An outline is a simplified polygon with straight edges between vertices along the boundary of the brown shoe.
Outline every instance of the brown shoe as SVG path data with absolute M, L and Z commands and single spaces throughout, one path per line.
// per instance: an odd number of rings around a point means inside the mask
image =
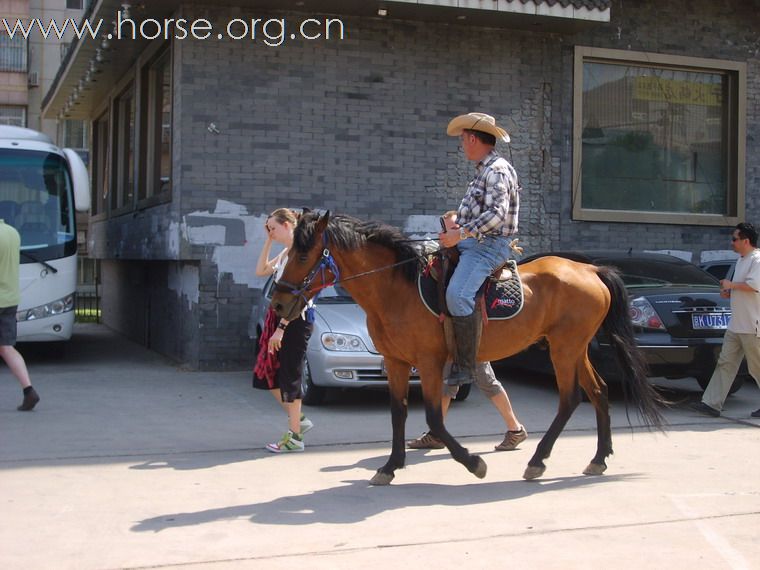
M 41 399 L 33 387 L 24 395 L 23 401 L 21 405 L 17 407 L 17 411 L 31 411 Z
M 439 439 L 428 432 L 424 432 L 419 438 L 407 442 L 407 447 L 411 449 L 441 449 L 445 447 L 444 443 Z
M 527 439 L 528 434 L 523 425 L 519 430 L 506 432 L 505 437 L 501 444 L 495 446 L 495 449 L 501 451 L 507 451 L 516 449 L 519 444 Z

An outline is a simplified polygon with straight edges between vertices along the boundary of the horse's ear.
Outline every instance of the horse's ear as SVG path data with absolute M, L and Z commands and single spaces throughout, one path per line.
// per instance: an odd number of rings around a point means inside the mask
M 302 207 L 301 212 L 302 215 L 304 215 L 312 212 L 312 209 L 307 207 Z
M 320 232 L 325 230 L 327 226 L 329 219 L 330 215 L 330 211 L 328 210 L 327 210 L 324 215 L 320 217 L 316 225 L 316 230 Z

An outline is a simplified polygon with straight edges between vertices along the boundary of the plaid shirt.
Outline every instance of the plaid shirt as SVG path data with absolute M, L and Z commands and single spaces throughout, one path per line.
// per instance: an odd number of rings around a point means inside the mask
M 519 204 L 519 188 L 517 175 L 512 165 L 500 156 L 496 151 L 492 150 L 476 167 L 476 175 L 470 183 L 457 211 L 457 222 L 479 240 L 488 235 L 498 235 L 507 236 L 517 233 Z

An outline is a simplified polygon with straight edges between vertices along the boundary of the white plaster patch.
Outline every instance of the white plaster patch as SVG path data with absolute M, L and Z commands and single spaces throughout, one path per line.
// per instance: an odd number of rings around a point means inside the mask
M 187 238 L 190 243 L 194 245 L 223 245 L 226 240 L 226 228 L 221 225 L 206 225 L 204 226 L 187 226 Z
M 235 216 L 245 224 L 245 242 L 243 246 L 219 246 L 215 247 L 212 259 L 217 265 L 219 274 L 228 273 L 232 275 L 233 282 L 237 284 L 245 284 L 251 288 L 261 288 L 265 284 L 267 277 L 259 277 L 255 275 L 255 266 L 261 251 L 266 241 L 265 225 L 268 215 L 263 214 L 256 216 Z M 283 248 L 278 244 L 274 243 L 269 257 L 273 257 Z
M 184 236 L 184 224 L 181 225 L 177 222 L 172 222 L 169 224 L 168 237 L 168 248 L 171 255 L 175 258 L 179 258 L 180 246 L 180 239 L 181 231 Z
M 692 261 L 693 254 L 689 251 L 675 250 L 644 250 L 645 253 L 657 253 L 669 255 L 682 259 L 688 262 Z
M 185 264 L 180 267 L 178 264 L 171 264 L 168 273 L 168 288 L 176 292 L 180 299 L 187 299 L 188 310 L 192 310 L 192 305 L 199 303 L 199 270 L 198 266 L 190 264 Z
M 431 215 L 409 215 L 403 228 L 404 232 L 409 233 L 437 234 L 440 230 L 439 216 Z
M 234 217 L 236 218 L 246 216 L 248 212 L 246 207 L 229 201 L 218 199 L 213 215 L 221 215 Z
M 700 255 L 700 262 L 703 263 L 719 260 L 731 260 L 738 259 L 739 255 L 732 250 L 711 250 L 707 251 L 702 251 Z

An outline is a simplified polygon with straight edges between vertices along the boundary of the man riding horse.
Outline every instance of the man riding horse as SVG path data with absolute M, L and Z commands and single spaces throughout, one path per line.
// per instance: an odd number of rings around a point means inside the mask
M 446 303 L 451 314 L 456 345 L 457 360 L 446 382 L 452 387 L 473 382 L 480 334 L 480 320 L 475 308 L 475 296 L 487 277 L 510 258 L 510 235 L 517 233 L 520 188 L 515 168 L 495 150 L 496 139 L 509 143 L 509 134 L 496 123 L 494 117 L 481 113 L 469 113 L 455 117 L 447 126 L 447 135 L 459 137 L 466 158 L 476 163 L 476 172 L 457 210 L 457 222 L 448 226 L 448 230 L 440 235 L 440 243 L 445 247 L 457 247 L 461 257 L 446 290 Z

